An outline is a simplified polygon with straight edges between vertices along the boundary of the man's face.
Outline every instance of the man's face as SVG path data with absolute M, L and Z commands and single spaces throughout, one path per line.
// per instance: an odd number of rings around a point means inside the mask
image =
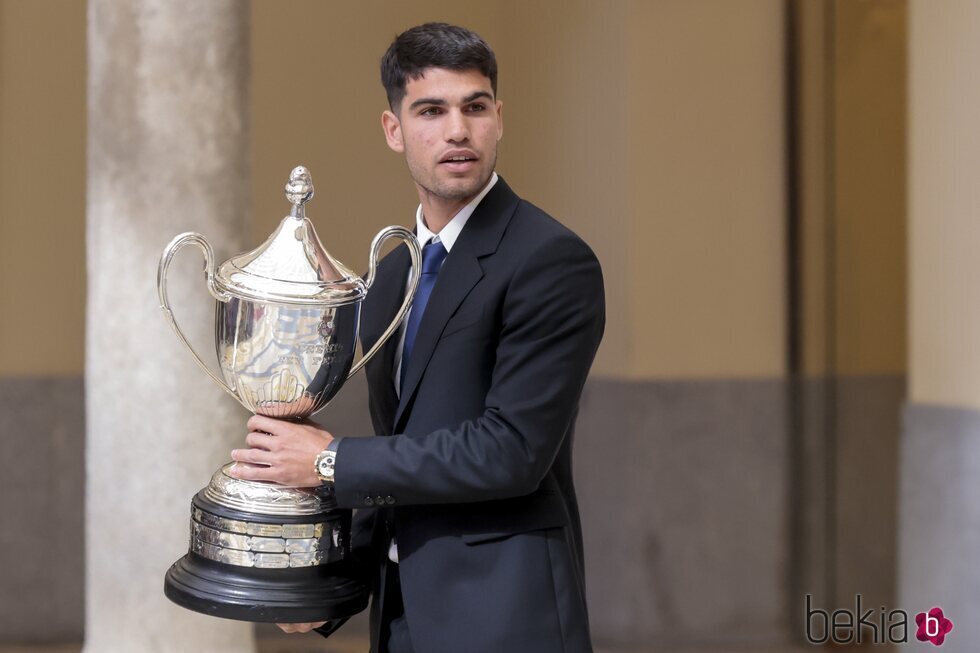
M 440 68 L 429 68 L 424 71 L 424 76 L 407 82 L 405 95 L 396 113 L 384 112 L 382 120 L 388 145 L 397 152 L 404 152 L 412 177 L 421 190 L 440 199 L 452 201 L 467 199 L 477 194 L 487 182 L 495 167 L 497 142 L 503 134 L 502 104 L 494 99 L 489 79 L 477 70 L 457 71 Z

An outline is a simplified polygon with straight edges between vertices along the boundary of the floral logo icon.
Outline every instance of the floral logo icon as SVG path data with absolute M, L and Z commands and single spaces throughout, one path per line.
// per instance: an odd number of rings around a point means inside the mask
M 923 642 L 928 641 L 937 646 L 941 646 L 944 642 L 946 635 L 953 630 L 953 625 L 952 621 L 945 617 L 943 611 L 940 607 L 934 607 L 927 612 L 921 612 L 916 615 L 915 620 L 917 626 L 916 639 Z

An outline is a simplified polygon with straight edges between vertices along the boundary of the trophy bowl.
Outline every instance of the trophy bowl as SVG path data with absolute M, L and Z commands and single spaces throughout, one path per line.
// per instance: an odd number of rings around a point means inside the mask
M 279 418 L 305 418 L 326 406 L 348 378 L 354 359 L 354 347 L 359 319 L 359 303 L 326 308 L 277 305 L 234 297 L 229 302 L 219 302 L 216 311 L 216 346 L 219 366 L 227 386 L 235 389 L 242 403 L 253 413 Z
M 327 405 L 351 375 L 357 372 L 399 327 L 409 308 L 419 281 L 421 250 L 412 232 L 396 225 L 381 230 L 371 244 L 368 275 L 363 280 L 327 253 L 305 213 L 305 205 L 313 196 L 312 180 L 305 167 L 294 168 L 285 191 L 293 209 L 262 246 L 215 265 L 212 246 L 201 234 L 189 232 L 176 236 L 163 251 L 158 270 L 158 292 L 161 308 L 175 333 L 208 376 L 250 412 L 282 419 L 305 419 Z M 184 608 L 216 616 L 258 622 L 294 623 L 344 619 L 366 608 L 369 588 L 359 579 L 349 559 L 351 511 L 338 509 L 327 487 L 302 488 L 236 479 L 228 474 L 229 462 L 215 472 L 209 484 L 192 498 L 189 549 L 166 573 L 165 594 Z M 190 346 L 172 312 L 167 293 L 167 273 L 175 255 L 185 245 L 196 245 L 204 255 L 207 288 L 215 299 L 215 343 L 219 375 Z M 413 264 L 403 305 L 387 329 L 358 362 L 354 361 L 360 318 L 360 305 L 373 283 L 381 244 L 392 237 L 405 241 Z

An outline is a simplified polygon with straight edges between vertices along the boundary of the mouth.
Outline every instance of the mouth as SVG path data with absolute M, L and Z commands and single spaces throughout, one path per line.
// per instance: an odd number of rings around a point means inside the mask
M 458 150 L 446 153 L 439 161 L 439 165 L 447 169 L 452 172 L 466 172 L 475 167 L 479 159 L 476 154 L 471 151 Z

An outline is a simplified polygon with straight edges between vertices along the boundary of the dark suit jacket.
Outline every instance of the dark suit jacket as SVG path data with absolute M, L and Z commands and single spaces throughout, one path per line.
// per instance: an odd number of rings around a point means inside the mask
M 372 649 L 384 651 L 377 634 L 384 607 L 384 563 L 391 531 L 397 536 L 405 614 L 416 653 L 550 653 L 591 651 L 585 595 L 581 529 L 571 472 L 574 425 L 579 399 L 604 328 L 604 293 L 600 265 L 590 248 L 571 231 L 517 195 L 500 179 L 474 211 L 444 263 L 421 322 L 399 401 L 393 382 L 397 335 L 366 365 L 373 425 L 379 437 L 344 438 L 339 445 L 334 488 L 340 507 L 360 509 L 355 520 L 354 547 L 373 575 Z M 409 266 L 408 250 L 402 245 L 382 260 L 363 306 L 361 338 L 365 349 L 373 344 L 393 318 L 403 298 Z

